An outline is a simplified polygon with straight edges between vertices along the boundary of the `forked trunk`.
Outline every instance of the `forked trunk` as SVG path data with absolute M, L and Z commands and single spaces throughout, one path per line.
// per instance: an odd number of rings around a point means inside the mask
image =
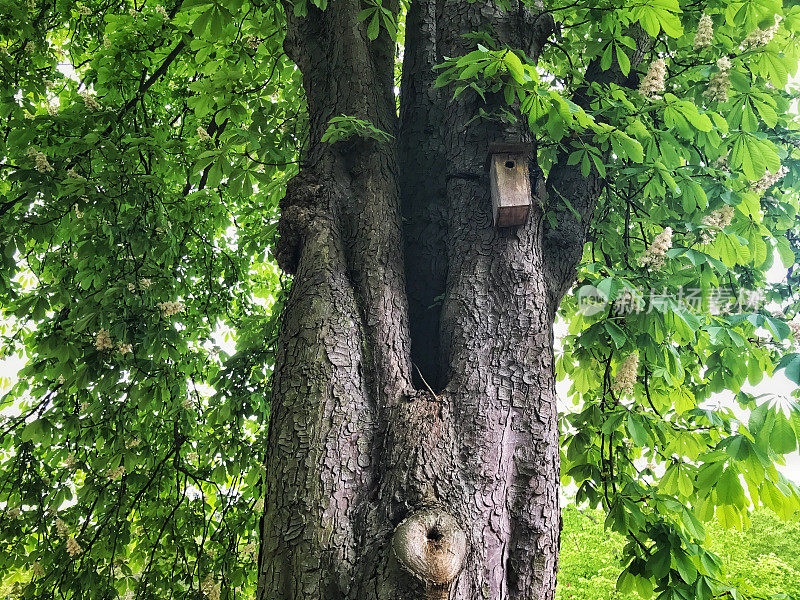
M 538 15 L 519 5 L 506 12 L 483 2 L 413 0 L 408 16 L 399 122 L 393 88 L 394 44 L 383 29 L 375 42 L 367 39 L 360 0 L 332 0 L 324 12 L 310 6 L 307 17 L 289 19 L 286 50 L 303 72 L 309 108 L 311 138 L 300 174 L 292 181 L 281 209 L 279 260 L 295 277 L 284 319 L 276 367 L 266 468 L 268 473 L 258 596 L 260 600 L 547 599 L 554 597 L 559 534 L 557 425 L 554 385 L 552 324 L 557 303 L 570 283 L 586 226 L 564 214 L 560 231 L 545 232 L 537 201 L 524 226 L 497 230 L 493 225 L 485 163 L 490 142 L 533 142 L 523 130 L 475 117 L 483 103 L 477 95 L 466 93 L 453 101 L 451 90 L 435 89 L 433 65 L 472 49 L 462 34 L 489 27 L 501 41 L 535 56 L 554 24 L 547 14 Z M 331 118 L 342 115 L 357 117 L 394 136 L 391 144 L 358 136 L 333 144 L 320 142 Z M 575 206 L 589 214 L 598 185 L 564 170 L 563 181 L 547 181 L 547 188 L 569 186 Z M 533 195 L 544 202 L 545 183 L 531 163 Z

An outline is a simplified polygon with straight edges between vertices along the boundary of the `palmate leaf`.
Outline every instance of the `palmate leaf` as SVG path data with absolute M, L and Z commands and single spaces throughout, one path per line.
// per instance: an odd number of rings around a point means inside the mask
M 770 438 L 770 446 L 777 454 L 788 454 L 794 452 L 797 448 L 797 439 L 795 431 L 790 421 L 784 416 L 782 412 L 776 412 Z
M 631 11 L 633 18 L 639 21 L 640 24 L 647 33 L 654 37 L 658 35 L 662 29 L 668 35 L 672 37 L 680 37 L 683 33 L 682 25 L 678 15 L 681 11 L 679 3 L 674 0 L 648 0 Z
M 628 158 L 633 161 L 639 163 L 643 162 L 644 157 L 642 145 L 636 139 L 632 138 L 620 130 L 614 130 L 611 134 L 609 139 L 615 152 L 621 157 Z
M 765 49 L 759 52 L 757 60 L 755 64 L 757 73 L 766 79 L 775 87 L 782 88 L 786 86 L 789 78 L 789 73 L 796 67 L 792 62 L 792 58 L 788 56 L 783 56 L 776 51 L 771 49 Z
M 732 168 L 741 170 L 744 175 L 753 182 L 760 179 L 766 171 L 777 173 L 780 167 L 780 160 L 774 147 L 770 142 L 746 133 L 736 135 L 729 157 L 729 162 Z
M 743 2 L 734 2 L 727 4 L 725 13 L 726 20 L 730 25 L 739 26 L 746 26 L 748 32 L 761 24 L 762 26 L 765 19 L 772 19 L 774 15 L 781 13 L 781 3 L 777 0 L 746 0 Z

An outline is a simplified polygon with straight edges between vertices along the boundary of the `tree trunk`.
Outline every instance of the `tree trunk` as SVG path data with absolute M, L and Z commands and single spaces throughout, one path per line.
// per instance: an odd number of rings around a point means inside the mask
M 552 19 L 515 3 L 507 13 L 482 2 L 413 0 L 408 14 L 399 121 L 393 87 L 394 45 L 383 28 L 377 40 L 368 41 L 360 0 L 331 0 L 323 12 L 310 5 L 306 17 L 289 17 L 285 48 L 304 74 L 310 121 L 310 138 L 300 174 L 291 182 L 282 206 L 278 260 L 295 277 L 284 318 L 275 373 L 266 467 L 267 482 L 258 596 L 259 600 L 549 599 L 554 597 L 559 535 L 558 454 L 552 325 L 558 302 L 570 284 L 585 234 L 585 223 L 565 214 L 558 230 L 546 232 L 538 201 L 525 225 L 501 230 L 493 227 L 485 164 L 489 142 L 534 142 L 523 129 L 474 118 L 484 101 L 468 92 L 453 100 L 451 90 L 434 88 L 434 64 L 472 49 L 462 34 L 488 27 L 501 41 L 536 56 L 553 27 Z M 558 165 L 545 184 L 532 154 L 531 167 L 533 192 L 544 202 L 546 189 L 568 189 L 588 216 L 600 185 Z M 395 137 L 391 144 L 357 136 L 331 145 L 320 141 L 330 119 L 341 114 L 364 119 Z

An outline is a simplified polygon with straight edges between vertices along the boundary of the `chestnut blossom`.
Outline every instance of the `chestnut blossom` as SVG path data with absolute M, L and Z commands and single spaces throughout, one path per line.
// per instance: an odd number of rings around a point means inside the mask
M 713 42 L 713 22 L 711 17 L 704 13 L 699 20 L 698 27 L 694 40 L 694 49 L 698 50 L 702 48 L 711 46 Z
M 637 350 L 631 354 L 619 365 L 615 379 L 612 386 L 612 390 L 624 395 L 632 395 L 637 378 L 639 362 L 639 354 Z
M 211 136 L 210 136 L 205 128 L 199 125 L 196 130 L 197 135 L 201 142 L 208 142 L 212 140 Z
M 202 583 L 201 590 L 206 597 L 210 600 L 219 600 L 221 592 L 220 587 L 214 580 L 213 576 L 209 574 Z
M 68 537 L 66 547 L 67 551 L 72 558 L 78 555 L 82 552 L 82 548 L 75 539 L 74 537 Z
M 713 75 L 709 81 L 708 88 L 702 93 L 707 97 L 713 101 L 718 102 L 725 102 L 728 98 L 728 93 L 730 86 L 730 70 L 732 65 L 730 60 L 726 55 L 717 60 L 716 64 L 718 71 Z
M 666 257 L 666 253 L 672 246 L 672 239 L 673 231 L 670 227 L 666 227 L 663 231 L 654 238 L 651 244 L 638 260 L 639 264 L 643 266 L 651 266 L 656 269 L 660 268 L 665 263 Z
M 161 310 L 164 317 L 169 317 L 176 314 L 183 312 L 185 308 L 184 304 L 182 302 L 174 301 L 170 301 L 166 302 L 159 302 L 157 305 Z
M 766 170 L 764 174 L 752 187 L 753 191 L 759 194 L 761 194 L 781 180 L 788 173 L 788 169 L 784 166 L 781 166 L 777 172 L 773 174 Z
M 98 351 L 110 350 L 113 346 L 110 335 L 110 332 L 106 329 L 101 329 L 96 335 L 95 346 Z
M 87 90 L 80 91 L 80 96 L 81 96 L 87 109 L 91 111 L 96 111 L 101 109 L 100 105 L 93 94 Z
M 764 30 L 757 28 L 747 36 L 743 43 L 743 47 L 756 47 L 763 46 L 769 43 L 773 38 L 778 29 L 781 19 L 780 15 L 775 15 L 773 25 Z
M 58 536 L 62 538 L 66 538 L 68 534 L 69 529 L 65 522 L 58 517 L 55 522 L 56 529 Z
M 125 472 L 125 468 L 124 465 L 121 465 L 115 469 L 111 469 L 107 471 L 106 475 L 110 481 L 115 481 L 123 476 Z
M 792 337 L 794 338 L 795 342 L 800 342 L 800 314 L 795 316 L 792 320 L 787 323 L 790 329 Z
M 36 170 L 42 173 L 53 172 L 54 170 L 50 164 L 45 154 L 39 151 L 35 147 L 31 147 L 26 151 L 26 155 L 34 160 Z
M 45 576 L 45 572 L 39 561 L 35 561 L 32 567 L 33 577 L 38 578 Z
M 252 558 L 257 551 L 257 547 L 254 541 L 249 542 L 249 543 L 242 547 L 241 552 L 243 556 Z
M 714 211 L 703 218 L 703 223 L 709 230 L 703 231 L 701 235 L 702 242 L 706 244 L 712 242 L 716 234 L 716 232 L 728 226 L 732 221 L 735 212 L 733 207 L 725 204 L 723 207 Z
M 658 58 L 651 63 L 646 74 L 642 79 L 639 86 L 639 92 L 643 95 L 650 99 L 660 99 L 659 92 L 665 91 L 666 64 L 664 59 Z

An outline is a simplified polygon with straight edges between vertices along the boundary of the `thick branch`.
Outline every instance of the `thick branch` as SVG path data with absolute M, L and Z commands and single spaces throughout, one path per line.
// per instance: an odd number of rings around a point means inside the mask
M 368 40 L 365 23 L 358 16 L 363 7 L 360 0 L 331 0 L 324 12 L 309 3 L 307 16 L 298 17 L 288 8 L 285 48 L 302 72 L 308 106 L 310 134 L 299 174 L 291 181 L 280 209 L 278 256 L 281 265 L 296 272 L 279 339 L 271 408 L 267 467 L 270 473 L 266 489 L 262 559 L 259 577 L 258 600 L 302 600 L 306 598 L 369 598 L 358 592 L 360 561 L 374 561 L 374 555 L 364 555 L 360 536 L 375 537 L 375 528 L 367 530 L 363 515 L 372 505 L 380 469 L 376 462 L 376 424 L 382 412 L 406 394 L 410 385 L 410 359 L 402 261 L 399 204 L 394 147 L 356 136 L 332 145 L 321 141 L 332 117 L 343 115 L 359 118 L 388 133 L 396 133 L 395 98 L 393 92 L 393 42 L 383 28 L 377 40 Z M 391 532 L 391 523 L 381 524 Z
M 333 117 L 344 115 L 365 120 L 385 132 L 396 134 L 396 102 L 393 90 L 394 44 L 384 28 L 373 42 L 366 36 L 366 24 L 358 16 L 363 7 L 359 0 L 335 0 L 323 11 L 310 4 L 306 18 L 289 16 L 284 48 L 302 70 L 309 112 L 310 142 L 303 154 L 302 183 L 290 186 L 290 195 L 281 203 L 282 215 L 279 230 L 287 236 L 279 249 L 282 261 L 290 267 L 298 260 L 303 248 L 303 227 L 318 211 L 303 188 L 319 186 L 338 190 L 327 215 L 336 222 L 345 255 L 345 268 L 351 280 L 365 331 L 370 371 L 375 373 L 373 396 L 378 405 L 394 400 L 409 389 L 411 374 L 406 300 L 401 248 L 402 242 L 395 152 L 393 145 L 355 136 L 335 144 L 323 143 L 321 139 Z
M 576 166 L 567 164 L 570 152 L 563 149 L 547 178 L 548 210 L 555 216 L 556 226 L 545 231 L 543 252 L 548 272 L 548 288 L 551 307 L 555 310 L 561 298 L 572 283 L 576 265 L 580 260 L 597 201 L 606 182 L 594 168 L 585 178 Z M 632 69 L 628 77 L 622 73 L 615 56 L 613 65 L 607 70 L 602 70 L 599 57 L 592 62 L 586 70 L 586 83 L 613 84 L 632 87 L 638 84 L 638 77 Z M 630 34 L 636 40 L 636 50 L 630 58 L 632 68 L 640 64 L 652 47 L 654 40 L 638 26 Z M 584 109 L 589 109 L 590 99 L 587 85 L 576 91 L 573 100 Z

